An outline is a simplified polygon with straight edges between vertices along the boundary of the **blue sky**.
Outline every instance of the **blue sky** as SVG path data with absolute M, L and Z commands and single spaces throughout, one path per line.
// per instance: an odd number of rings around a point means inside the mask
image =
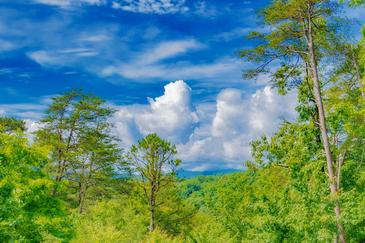
M 146 96 L 152 96 L 171 80 L 184 79 L 196 91 L 193 95 L 195 100 L 211 99 L 223 87 L 244 87 L 240 74 L 240 68 L 237 59 L 237 51 L 245 45 L 244 36 L 251 28 L 256 28 L 257 20 L 255 13 L 266 1 L 221 1 L 171 1 L 172 7 L 165 9 L 155 3 L 156 7 L 137 8 L 138 3 L 130 3 L 131 11 L 126 11 L 129 1 L 73 0 L 12 0 L 7 1 L 1 0 L 0 17 L 1 42 L 3 46 L 0 55 L 0 61 L 3 99 L 7 102 L 29 101 L 35 97 L 56 94 L 71 87 L 83 88 L 113 102 L 120 104 L 146 101 Z M 160 58 L 152 51 L 161 51 L 170 44 L 175 45 L 175 49 L 165 53 Z M 150 59 L 148 68 L 141 62 L 142 70 L 136 64 L 143 61 L 148 55 Z M 205 70 L 198 71 L 199 66 Z M 123 70 L 130 68 L 134 70 Z
M 29 0 L 0 0 L 0 114 L 14 116 L 26 119 L 30 127 L 36 128 L 36 123 L 49 103 L 49 98 L 72 88 L 79 88 L 102 97 L 119 111 L 114 118 L 117 132 L 123 141 L 123 146 L 127 147 L 141 137 L 151 132 L 156 132 L 177 144 L 185 169 L 200 170 L 223 168 L 242 168 L 242 162 L 250 157 L 249 141 L 263 134 L 273 132 L 283 118 L 294 118 L 295 95 L 281 97 L 269 88 L 265 76 L 256 82 L 242 80 L 242 70 L 250 65 L 241 61 L 237 55 L 237 50 L 253 46 L 244 37 L 249 31 L 261 29 L 257 12 L 270 1 L 264 0 L 257 1 L 229 0 Z M 362 12 L 351 10 L 349 14 L 359 18 Z

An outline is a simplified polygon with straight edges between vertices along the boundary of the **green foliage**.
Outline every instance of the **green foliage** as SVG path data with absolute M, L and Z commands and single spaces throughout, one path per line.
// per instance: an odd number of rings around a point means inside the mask
M 343 0 L 340 0 L 341 3 L 348 2 L 350 6 L 354 7 L 365 4 L 365 0 L 351 0 L 347 1 Z
M 25 123 L 24 121 L 13 118 L 5 117 L 0 117 L 0 131 L 3 132 L 7 133 L 14 132 L 24 132 L 25 130 Z
M 136 181 L 136 184 L 142 189 L 140 194 L 149 208 L 150 220 L 150 224 L 149 228 L 150 232 L 154 231 L 157 223 L 159 227 L 169 228 L 172 232 L 170 233 L 177 233 L 177 228 L 175 228 L 181 224 L 176 223 L 179 219 L 175 217 L 185 218 L 185 215 L 175 216 L 177 210 L 181 204 L 176 192 L 174 190 L 174 185 L 176 181 L 176 167 L 180 164 L 180 160 L 174 158 L 177 152 L 176 147 L 167 141 L 160 138 L 155 134 L 151 134 L 139 141 L 137 145 L 133 145 L 128 155 L 129 162 L 132 173 L 137 173 L 141 181 Z M 175 202 L 172 208 L 169 204 L 171 202 Z
M 53 195 L 57 194 L 65 198 L 74 207 L 78 207 L 80 213 L 84 210 L 86 199 L 95 196 L 91 193 L 96 191 L 101 192 L 100 187 L 105 187 L 116 174 L 123 171 L 122 152 L 118 145 L 118 139 L 111 135 L 111 129 L 112 125 L 109 120 L 114 111 L 106 106 L 104 101 L 98 97 L 84 94 L 78 91 L 70 91 L 63 95 L 52 98 L 53 102 L 48 108 L 46 117 L 41 120 L 42 127 L 37 133 L 36 143 L 42 145 L 48 145 L 51 149 L 50 157 L 53 163 L 49 167 L 50 173 L 54 176 L 56 184 L 53 190 Z
M 56 239 L 69 239 L 72 235 L 72 226 L 69 221 L 63 203 L 59 200 L 51 196 L 51 191 L 53 187 L 53 181 L 44 173 L 43 169 L 48 162 L 45 149 L 28 145 L 26 140 L 21 133 L 10 134 L 0 133 L 0 221 L 0 237 L 2 241 L 11 242 L 15 241 L 28 242 L 40 242 L 49 238 Z
M 292 122 L 284 121 L 276 133 L 269 137 L 264 136 L 252 142 L 252 160 L 245 163 L 248 171 L 221 176 L 204 176 L 183 180 L 176 177 L 176 168 L 182 163 L 177 158 L 176 146 L 154 134 L 150 134 L 131 147 L 127 155 L 118 147 L 118 139 L 112 136 L 110 119 L 114 111 L 106 106 L 104 101 L 95 96 L 73 91 L 55 97 L 42 122 L 42 128 L 36 132 L 36 141 L 31 145 L 24 135 L 25 122 L 12 118 L 0 118 L 0 242 L 125 242 L 166 243 L 185 242 L 189 243 L 250 242 L 332 242 L 338 235 L 338 225 L 344 226 L 347 242 L 365 242 L 365 236 L 365 75 L 365 37 L 358 44 L 348 43 L 341 39 L 333 25 L 336 19 L 337 3 L 327 0 L 273 0 L 271 5 L 262 11 L 263 21 L 271 30 L 263 33 L 256 32 L 250 33 L 248 38 L 257 44 L 253 49 L 241 51 L 241 56 L 247 60 L 259 63 L 258 68 L 245 72 L 248 78 L 269 74 L 273 84 L 283 96 L 292 89 L 298 90 L 298 119 Z M 325 123 L 335 174 L 333 180 L 328 180 L 326 161 L 319 127 L 320 123 L 318 97 L 323 99 Z M 337 218 L 332 210 L 339 201 L 342 214 Z M 335 183 L 339 189 L 334 195 L 329 193 L 329 185 Z M 315 82 L 313 68 L 318 65 L 320 82 Z M 364 4 L 364 0 L 350 0 L 350 6 Z M 315 84 L 320 86 L 320 92 L 314 90 Z M 316 56 L 310 61 L 310 54 L 316 52 Z M 309 23 L 314 30 L 309 34 Z M 313 43 L 309 42 L 308 37 L 313 37 Z
M 98 202 L 93 206 L 87 209 L 86 214 L 78 215 L 76 221 L 76 226 L 77 230 L 76 235 L 72 242 L 131 242 L 141 242 L 146 236 L 148 229 L 148 217 L 146 217 L 148 210 L 140 204 L 139 200 L 134 200 L 133 197 L 126 197 L 122 197 L 111 200 Z

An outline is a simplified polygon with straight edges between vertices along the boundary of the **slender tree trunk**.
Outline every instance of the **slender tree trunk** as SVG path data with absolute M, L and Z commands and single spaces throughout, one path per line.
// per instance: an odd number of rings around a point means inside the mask
M 64 174 L 66 167 L 66 160 L 63 160 L 59 162 L 59 165 L 57 170 L 57 174 L 55 179 L 55 183 L 56 182 L 54 187 L 52 193 L 53 196 L 57 194 L 57 185 L 61 182 L 62 178 L 64 175 Z
M 150 208 L 150 219 L 149 232 L 153 232 L 155 229 L 155 189 L 153 184 L 151 187 L 151 188 L 149 204 Z
M 338 230 L 338 235 L 337 237 L 341 243 L 346 243 L 344 229 L 342 224 L 339 222 L 341 214 L 340 206 L 338 198 L 338 190 L 336 182 L 336 177 L 334 173 L 333 163 L 333 158 L 328 137 L 326 124 L 326 120 L 322 98 L 317 66 L 315 49 L 313 41 L 312 23 L 311 12 L 311 6 L 309 6 L 308 21 L 308 46 L 310 57 L 310 61 L 312 72 L 314 95 L 316 100 L 316 104 L 318 108 L 319 120 L 319 124 L 321 132 L 321 136 L 324 149 L 326 157 L 327 165 L 327 169 L 330 186 L 331 195 L 335 198 L 335 206 L 334 210 L 336 215 Z
M 84 208 L 84 204 L 86 192 L 86 188 L 84 184 L 85 183 L 79 182 L 79 187 L 78 200 L 78 204 L 79 210 L 78 210 L 80 214 L 83 212 Z

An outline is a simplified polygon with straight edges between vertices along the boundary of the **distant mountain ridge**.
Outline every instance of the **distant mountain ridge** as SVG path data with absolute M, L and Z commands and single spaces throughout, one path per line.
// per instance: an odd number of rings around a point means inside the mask
M 191 178 L 199 176 L 206 176 L 217 175 L 221 175 L 239 172 L 243 172 L 245 170 L 227 169 L 210 170 L 206 171 L 192 171 L 180 169 L 180 170 L 177 171 L 177 176 L 181 178 Z

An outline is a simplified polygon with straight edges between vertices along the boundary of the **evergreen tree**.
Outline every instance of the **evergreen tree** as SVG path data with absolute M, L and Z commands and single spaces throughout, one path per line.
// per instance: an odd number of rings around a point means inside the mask
M 241 51 L 241 55 L 251 61 L 262 63 L 256 70 L 248 72 L 249 76 L 256 76 L 261 73 L 270 72 L 273 68 L 270 64 L 276 61 L 280 63 L 279 68 L 273 71 L 272 77 L 275 85 L 284 93 L 290 88 L 297 87 L 301 91 L 305 90 L 310 93 L 307 96 L 307 103 L 314 102 L 315 106 L 315 111 L 312 117 L 312 122 L 318 126 L 320 133 L 321 143 L 323 147 L 327 165 L 326 171 L 331 194 L 335 203 L 334 209 L 338 227 L 338 237 L 341 242 L 345 242 L 345 234 L 343 226 L 340 221 L 341 217 L 341 213 L 340 204 L 338 196 L 340 192 L 336 182 L 334 154 L 331 147 L 325 108 L 323 100 L 323 81 L 321 83 L 319 69 L 320 65 L 328 55 L 331 42 L 336 38 L 336 34 L 330 25 L 331 18 L 334 14 L 335 8 L 332 1 L 325 0 L 275 0 L 270 6 L 263 11 L 263 15 L 265 24 L 271 27 L 271 32 L 262 34 L 258 33 L 252 33 L 251 37 L 258 38 L 260 43 L 255 49 Z
M 72 91 L 60 96 L 53 98 L 53 102 L 47 111 L 47 116 L 41 121 L 42 127 L 37 133 L 36 143 L 51 145 L 51 158 L 54 163 L 51 169 L 50 169 L 55 178 L 56 186 L 53 191 L 53 195 L 56 194 L 58 186 L 65 180 L 69 188 L 75 190 L 75 200 L 80 213 L 83 211 L 87 191 L 91 187 L 95 187 L 106 180 L 111 180 L 117 171 L 117 166 L 121 164 L 121 150 L 118 148 L 117 139 L 111 135 L 111 126 L 110 119 L 113 113 L 113 110 L 105 106 L 104 101 L 97 97 L 90 95 L 85 95 L 76 91 Z
M 155 134 L 151 134 L 139 141 L 137 145 L 133 145 L 128 156 L 130 161 L 131 170 L 138 175 L 141 182 L 140 184 L 142 188 L 144 197 L 148 204 L 149 208 L 150 218 L 149 231 L 152 232 L 156 229 L 156 211 L 164 202 L 165 198 L 159 198 L 162 192 L 170 187 L 174 184 L 175 178 L 176 167 L 180 164 L 180 160 L 174 158 L 177 152 L 176 147 L 167 141 L 160 138 Z

